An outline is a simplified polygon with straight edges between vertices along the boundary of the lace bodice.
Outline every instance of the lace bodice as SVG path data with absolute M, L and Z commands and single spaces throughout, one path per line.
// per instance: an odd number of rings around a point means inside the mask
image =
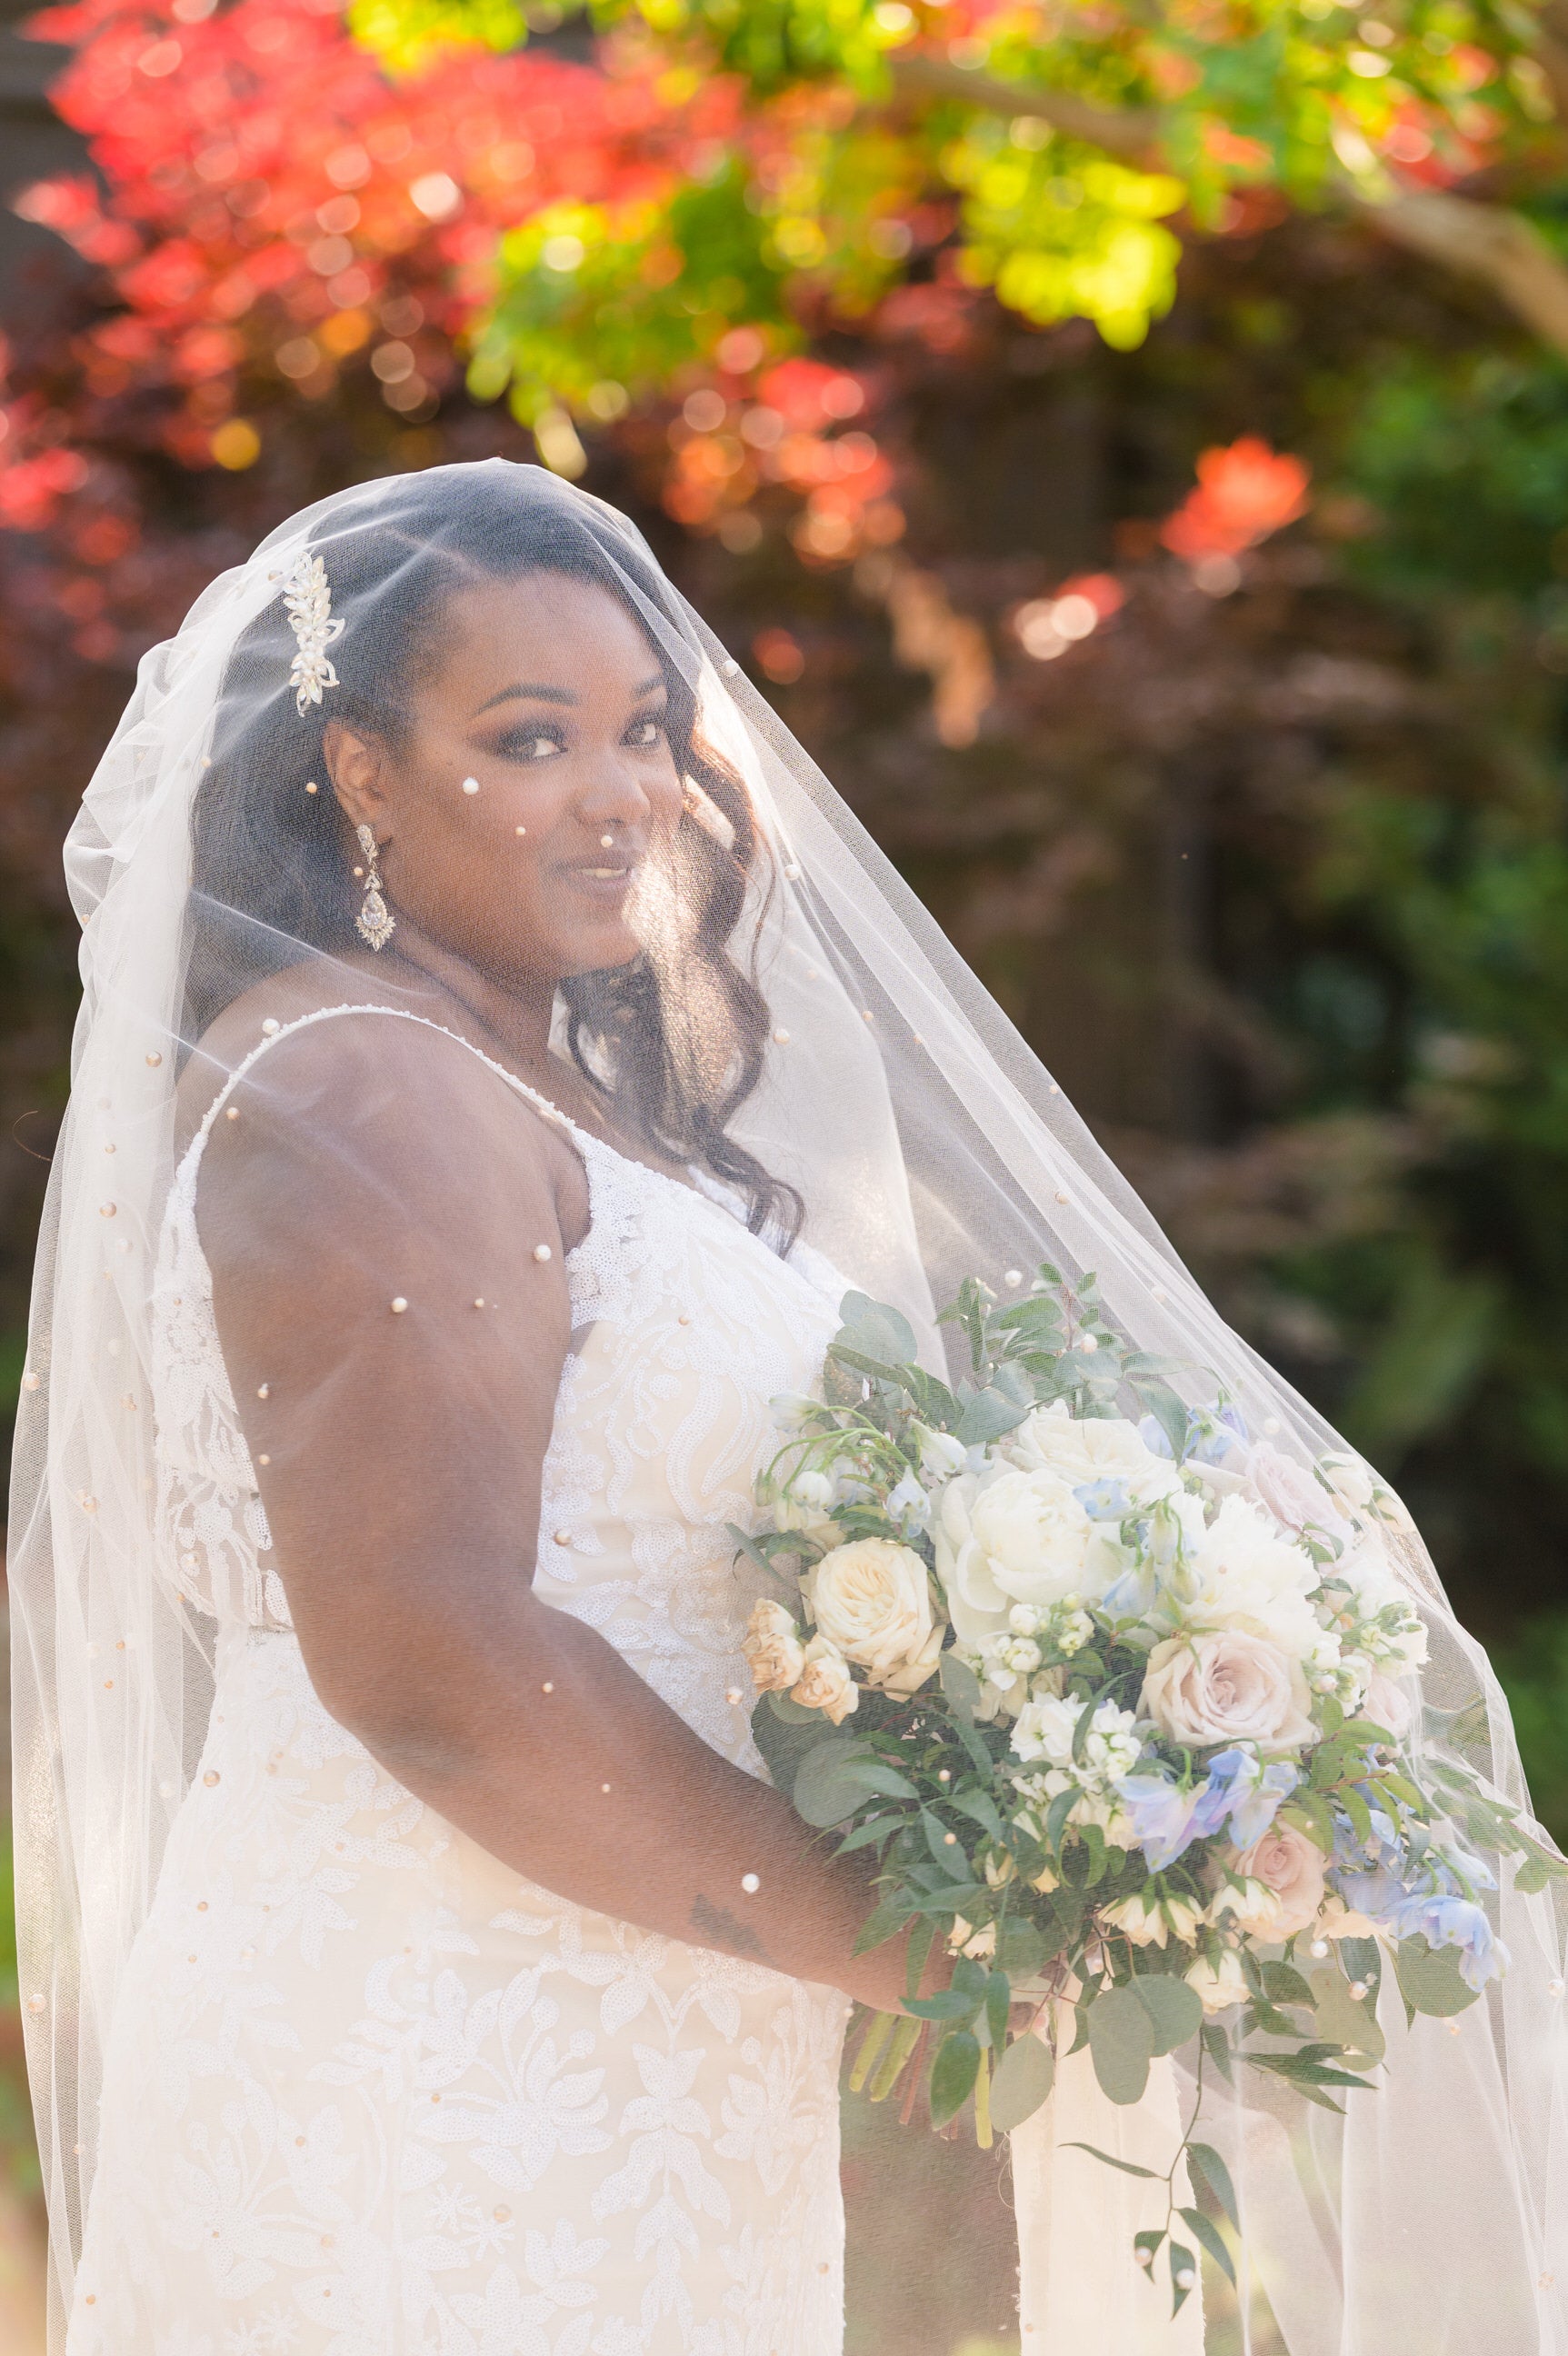
M 716 1750 L 751 1765 L 744 1665 L 738 1647 L 753 1590 L 735 1568 L 727 1523 L 750 1526 L 754 1473 L 772 1441 L 769 1397 L 811 1387 L 836 1320 L 844 1280 L 811 1248 L 798 1244 L 786 1260 L 744 1226 L 735 1200 L 715 1183 L 691 1186 L 626 1157 L 585 1131 L 488 1056 L 495 1075 L 570 1137 L 587 1172 L 591 1226 L 565 1260 L 576 1344 L 564 1372 L 543 1475 L 536 1586 L 543 1598 L 593 1624 Z M 231 1092 L 257 1059 L 304 1025 L 354 1013 L 418 1023 L 477 1056 L 472 1044 L 413 1012 L 369 1006 L 323 1009 L 263 1040 L 230 1077 L 178 1166 L 165 1212 L 152 1303 L 159 1514 L 166 1563 L 184 1599 L 222 1623 L 288 1631 L 288 1606 L 214 1320 L 212 1285 L 196 1223 L 198 1183 L 206 1141 Z

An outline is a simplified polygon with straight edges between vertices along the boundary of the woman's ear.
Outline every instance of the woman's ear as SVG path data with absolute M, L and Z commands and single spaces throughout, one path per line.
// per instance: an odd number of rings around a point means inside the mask
M 331 721 L 323 731 L 323 753 L 336 798 L 352 828 L 368 823 L 381 839 L 387 812 L 384 746 L 379 737 L 356 731 L 341 721 Z

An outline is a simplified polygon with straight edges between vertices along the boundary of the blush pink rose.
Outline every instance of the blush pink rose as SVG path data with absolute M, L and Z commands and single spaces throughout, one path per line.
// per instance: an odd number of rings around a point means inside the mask
M 1270 1747 L 1296 1748 L 1314 1738 L 1307 1689 L 1300 1666 L 1268 1640 L 1237 1629 L 1188 1637 L 1166 1639 L 1151 1650 L 1141 1698 L 1140 1709 L 1177 1742 L 1199 1749 L 1239 1740 L 1254 1740 Z
M 1284 1940 L 1316 1922 L 1326 1896 L 1325 1858 L 1316 1846 L 1293 1826 L 1277 1824 L 1235 1860 L 1235 1872 L 1261 1882 L 1275 1895 L 1281 1910 L 1273 1935 Z

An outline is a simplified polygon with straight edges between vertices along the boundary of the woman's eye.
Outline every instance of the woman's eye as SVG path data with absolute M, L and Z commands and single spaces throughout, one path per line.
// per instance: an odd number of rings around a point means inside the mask
M 662 722 L 653 717 L 634 722 L 628 733 L 628 742 L 636 748 L 648 748 L 656 744 L 661 740 L 664 732 Z
M 559 740 L 552 735 L 540 734 L 526 737 L 521 740 L 519 749 L 522 759 L 539 761 L 550 756 L 562 749 Z

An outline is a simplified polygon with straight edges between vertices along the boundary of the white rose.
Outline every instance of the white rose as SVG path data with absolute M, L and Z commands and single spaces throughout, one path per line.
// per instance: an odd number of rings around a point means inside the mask
M 868 1682 L 890 1692 L 908 1696 L 927 1680 L 936 1667 L 943 1633 L 933 1611 L 927 1566 L 913 1549 L 889 1540 L 869 1537 L 834 1547 L 814 1565 L 805 1582 L 808 1604 L 820 1633 L 854 1663 L 865 1669 Z
M 1234 1952 L 1226 1948 L 1216 1962 L 1201 1957 L 1190 1966 L 1185 1976 L 1198 1996 L 1206 2013 L 1217 2014 L 1248 1999 L 1250 1992 L 1240 1963 Z
M 1296 1747 L 1314 1739 L 1306 1684 L 1299 1664 L 1267 1641 L 1241 1630 L 1226 1630 L 1192 1638 L 1173 1638 L 1157 1644 L 1150 1654 L 1139 1707 L 1176 1742 L 1197 1748 L 1250 1740 L 1272 1747 Z
M 1275 1521 L 1286 1529 L 1298 1534 L 1309 1530 L 1343 1541 L 1349 1537 L 1348 1526 L 1337 1511 L 1329 1495 L 1310 1472 L 1264 1441 L 1252 1447 L 1245 1462 L 1248 1486 Z
M 845 1659 L 820 1633 L 804 1649 L 801 1674 L 790 1690 L 789 1697 L 803 1708 L 821 1709 L 832 1724 L 838 1725 L 858 1707 L 858 1691 Z
M 947 1943 L 950 1954 L 964 1956 L 978 1960 L 988 1960 L 994 1955 L 996 1942 L 996 1925 L 993 1922 L 977 1931 L 962 1915 L 955 1915 Z
M 942 1489 L 933 1534 L 938 1571 L 957 1633 L 963 1643 L 975 1647 L 988 1634 L 1007 1625 L 1010 1607 L 1016 1602 L 1048 1607 L 1069 1593 L 1084 1593 L 1092 1583 L 1090 1571 L 1093 1526 L 1068 1482 L 1050 1471 L 1022 1472 L 997 1461 L 983 1475 L 959 1475 Z
M 1120 1933 L 1135 1945 L 1155 1944 L 1164 1949 L 1170 1936 L 1170 1929 L 1157 1901 L 1140 1891 L 1100 1910 L 1100 1921 L 1104 1927 Z
M 1283 1909 L 1281 1900 L 1265 1882 L 1247 1877 L 1239 1882 L 1228 1881 L 1213 1897 L 1207 1911 L 1208 1921 L 1220 1927 L 1228 1919 L 1246 1936 L 1266 1942 L 1283 1936 L 1280 1927 Z
M 1037 1408 L 998 1443 L 998 1453 L 1022 1470 L 1054 1472 L 1073 1488 L 1102 1482 L 1122 1481 L 1135 1502 L 1145 1503 L 1182 1488 L 1181 1477 L 1175 1463 L 1154 1453 L 1133 1423 L 1122 1419 L 1073 1419 L 1059 1400 L 1045 1409 Z
M 772 1600 L 761 1600 L 754 1604 L 741 1650 L 748 1661 L 757 1691 L 785 1690 L 796 1682 L 804 1667 L 806 1655 L 795 1621 L 785 1608 Z
M 1239 1628 L 1270 1641 L 1295 1659 L 1306 1655 L 1322 1633 L 1311 1598 L 1322 1577 L 1303 1547 L 1281 1537 L 1269 1518 L 1244 1497 L 1233 1495 L 1222 1499 L 1213 1521 L 1191 1545 L 1180 1590 L 1186 1598 L 1181 1615 L 1191 1628 L 1204 1630 Z

